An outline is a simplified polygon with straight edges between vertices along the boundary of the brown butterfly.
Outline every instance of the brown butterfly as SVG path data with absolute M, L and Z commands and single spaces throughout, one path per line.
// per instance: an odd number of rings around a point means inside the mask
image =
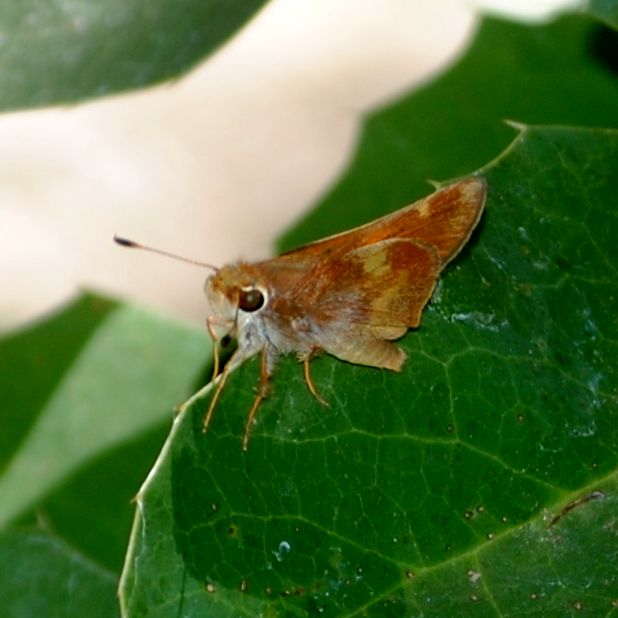
M 446 186 L 407 207 L 362 226 L 309 244 L 271 259 L 255 263 L 240 262 L 219 268 L 206 265 L 215 271 L 206 281 L 206 293 L 212 312 L 206 322 L 215 346 L 215 375 L 218 381 L 204 420 L 204 432 L 208 429 L 216 406 L 230 372 L 256 354 L 261 353 L 261 376 L 258 392 L 247 418 L 242 445 L 247 450 L 250 431 L 260 404 L 268 394 L 269 382 L 280 354 L 295 353 L 304 366 L 304 377 L 310 392 L 322 403 L 326 403 L 318 393 L 311 377 L 309 363 L 315 354 L 323 351 L 347 362 L 399 371 L 407 355 L 393 341 L 420 324 L 422 310 L 430 298 L 442 269 L 464 246 L 481 217 L 486 195 L 486 182 L 479 178 L 469 178 Z M 219 376 L 219 343 L 228 336 L 237 338 L 238 346 Z M 125 246 L 152 249 L 116 236 L 116 241 Z

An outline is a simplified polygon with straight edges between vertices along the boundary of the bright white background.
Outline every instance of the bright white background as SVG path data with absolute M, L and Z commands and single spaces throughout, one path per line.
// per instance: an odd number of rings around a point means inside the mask
M 335 182 L 353 151 L 364 113 L 447 69 L 467 47 L 478 22 L 472 3 L 454 0 L 274 0 L 226 46 L 181 80 L 146 90 L 77 106 L 0 115 L 0 331 L 19 326 L 66 301 L 84 287 L 128 298 L 203 326 L 207 310 L 202 288 L 207 271 L 152 255 L 123 250 L 111 242 L 114 233 L 216 264 L 271 255 L 273 241 Z M 476 4 L 510 5 L 518 14 L 542 14 L 564 0 L 485 0 Z

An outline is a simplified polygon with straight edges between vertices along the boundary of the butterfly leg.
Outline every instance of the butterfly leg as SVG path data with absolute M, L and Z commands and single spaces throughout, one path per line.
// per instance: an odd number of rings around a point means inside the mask
M 247 451 L 251 429 L 253 424 L 259 407 L 261 403 L 268 395 L 269 383 L 271 373 L 269 369 L 269 346 L 265 346 L 261 359 L 260 382 L 257 394 L 249 413 L 246 422 L 242 445 L 242 450 Z
M 314 348 L 306 355 L 301 359 L 303 360 L 304 378 L 308 388 L 311 393 L 319 403 L 325 406 L 329 406 L 329 402 L 320 395 L 311 376 L 310 371 L 310 360 L 314 357 L 318 350 L 317 348 Z
M 207 432 L 213 416 L 215 408 L 219 399 L 224 386 L 227 380 L 230 364 L 228 363 L 221 374 L 214 393 L 205 416 L 202 429 L 203 433 Z
M 220 319 L 215 316 L 208 316 L 206 321 L 207 323 L 207 330 L 213 342 L 213 354 L 214 358 L 213 367 L 213 373 L 212 380 L 214 380 L 219 373 L 220 360 L 219 353 L 219 342 L 221 338 L 217 334 L 215 330 L 215 326 L 221 326 L 229 330 L 233 327 L 233 321 Z

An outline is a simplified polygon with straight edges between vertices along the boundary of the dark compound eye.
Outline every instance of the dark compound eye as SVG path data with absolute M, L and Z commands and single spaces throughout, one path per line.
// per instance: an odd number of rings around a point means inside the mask
M 262 307 L 264 303 L 264 296 L 261 291 L 255 288 L 245 290 L 241 290 L 239 298 L 239 308 L 247 312 L 252 312 L 256 311 Z

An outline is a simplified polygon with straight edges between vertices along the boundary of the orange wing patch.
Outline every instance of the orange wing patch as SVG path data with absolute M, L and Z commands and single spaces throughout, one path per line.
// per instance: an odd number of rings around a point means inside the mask
M 418 326 L 423 308 L 429 299 L 442 265 L 437 251 L 432 247 L 423 246 L 414 241 L 396 238 L 386 240 L 351 251 L 342 260 L 343 264 L 349 266 L 348 271 L 354 275 L 362 268 L 363 276 L 339 282 L 339 292 L 349 286 L 356 292 L 361 292 L 360 302 L 367 307 L 366 319 L 360 321 L 370 327 L 375 336 L 388 339 L 399 338 L 408 328 Z
M 443 266 L 455 256 L 467 241 L 481 216 L 483 210 L 486 185 L 484 179 L 472 177 L 446 186 L 432 194 L 406 207 L 367 224 L 308 244 L 283 254 L 276 258 L 280 263 L 298 264 L 298 262 L 326 259 L 333 259 L 359 247 L 376 243 L 386 239 L 395 238 L 415 240 L 424 245 L 435 247 L 439 253 Z

